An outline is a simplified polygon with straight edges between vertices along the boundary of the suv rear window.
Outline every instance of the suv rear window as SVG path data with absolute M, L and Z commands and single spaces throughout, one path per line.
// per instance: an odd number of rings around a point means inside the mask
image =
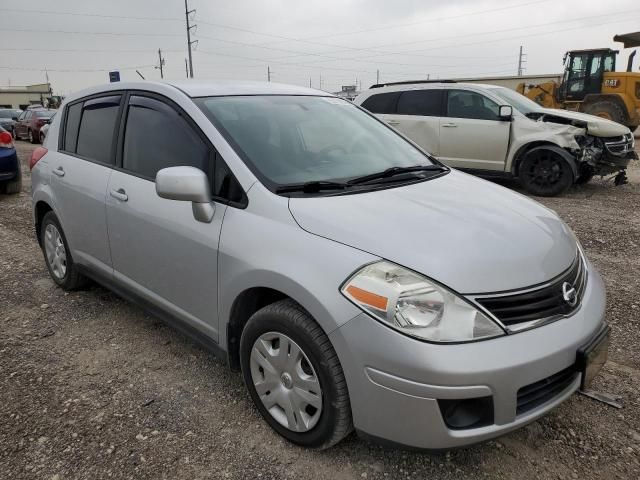
M 361 106 L 372 113 L 379 114 L 394 114 L 396 111 L 396 105 L 401 92 L 390 92 L 388 93 L 384 93 L 373 95 L 364 101 Z
M 442 89 L 424 89 L 422 90 L 412 90 L 403 92 L 400 96 L 397 106 L 397 113 L 407 115 L 430 116 L 442 116 Z

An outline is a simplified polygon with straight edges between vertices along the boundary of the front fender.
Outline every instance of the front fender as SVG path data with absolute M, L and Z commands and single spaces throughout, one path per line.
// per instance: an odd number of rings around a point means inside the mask
M 219 344 L 224 348 L 227 344 L 226 331 L 235 300 L 246 290 L 257 287 L 265 287 L 279 291 L 296 301 L 310 313 L 327 334 L 331 332 L 361 312 L 339 292 L 340 285 L 355 271 L 378 257 L 354 248 L 307 232 L 298 226 L 288 209 L 288 199 L 273 194 L 258 186 L 249 191 L 249 205 L 247 209 L 228 208 L 224 220 L 219 244 L 218 267 L 218 311 L 220 339 Z

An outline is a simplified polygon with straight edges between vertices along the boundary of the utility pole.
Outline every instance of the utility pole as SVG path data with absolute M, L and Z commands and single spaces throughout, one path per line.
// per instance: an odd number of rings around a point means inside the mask
M 186 57 L 185 59 L 185 66 L 186 78 L 189 78 L 188 61 Z
M 187 42 L 188 48 L 189 70 L 189 74 L 190 78 L 193 78 L 193 71 L 192 48 L 193 44 L 197 43 L 197 40 L 193 41 L 191 39 L 191 30 L 197 26 L 195 25 L 190 25 L 190 21 L 189 16 L 190 14 L 195 12 L 195 9 L 191 10 L 188 9 L 188 0 L 185 0 L 185 14 L 186 22 Z
M 322 76 L 323 75 L 319 74 L 319 89 L 322 90 Z
M 269 65 L 267 68 L 267 79 L 269 83 L 271 80 L 271 73 Z
M 379 69 L 377 69 L 376 74 L 376 84 L 379 84 L 380 74 Z
M 163 66 L 165 65 L 165 61 L 162 55 L 161 49 L 158 49 L 159 62 L 159 66 L 155 67 L 155 68 L 160 70 L 161 79 L 163 79 Z
M 526 63 L 525 56 L 526 56 L 523 52 L 523 46 L 520 46 L 519 53 L 518 67 L 518 71 L 517 75 L 520 76 L 524 75 L 523 74 L 524 68 L 524 63 Z
M 309 88 L 312 88 L 312 80 L 310 76 L 309 81 Z M 10 86 L 10 83 L 9 84 Z

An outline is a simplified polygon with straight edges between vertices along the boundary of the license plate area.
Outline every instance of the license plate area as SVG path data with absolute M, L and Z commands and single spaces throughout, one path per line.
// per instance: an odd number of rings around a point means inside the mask
M 598 374 L 607 360 L 610 335 L 610 326 L 604 326 L 589 342 L 578 350 L 577 355 L 577 369 L 581 374 L 581 390 L 587 389 Z

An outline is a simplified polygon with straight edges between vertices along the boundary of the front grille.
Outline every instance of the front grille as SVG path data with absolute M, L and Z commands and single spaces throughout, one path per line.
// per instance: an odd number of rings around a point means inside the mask
M 551 400 L 569 387 L 575 380 L 578 374 L 574 365 L 546 378 L 523 387 L 518 390 L 517 395 L 517 407 L 516 414 L 520 415 L 534 409 L 539 406 Z
M 530 322 L 537 322 L 559 316 L 571 314 L 579 306 L 586 284 L 586 271 L 583 256 L 579 252 L 571 267 L 558 277 L 547 284 L 538 288 L 532 288 L 516 293 L 507 293 L 499 296 L 481 297 L 476 297 L 476 301 L 485 308 L 500 321 L 503 325 L 511 330 L 517 330 L 527 327 Z M 563 285 L 567 283 L 575 288 L 577 297 L 576 303 L 572 306 L 564 297 Z
M 633 135 L 630 133 L 623 136 L 602 138 L 606 149 L 610 153 L 617 156 L 625 155 L 628 151 L 633 151 L 634 147 L 634 142 Z

